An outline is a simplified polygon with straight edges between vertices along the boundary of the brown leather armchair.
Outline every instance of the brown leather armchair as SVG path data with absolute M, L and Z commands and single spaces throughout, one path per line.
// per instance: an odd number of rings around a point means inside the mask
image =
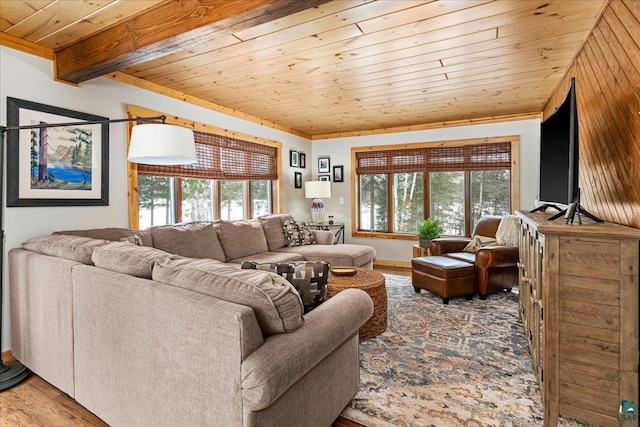
M 445 256 L 469 262 L 475 265 L 475 289 L 481 299 L 485 299 L 488 294 L 500 291 L 504 289 L 510 290 L 517 282 L 518 275 L 517 270 L 517 263 L 519 259 L 519 252 L 518 247 L 504 246 L 490 246 L 479 248 L 476 253 L 465 252 L 464 247 L 472 240 L 468 238 L 441 238 L 432 240 L 429 247 L 430 255 L 436 255 Z M 495 237 L 501 218 L 500 216 L 485 216 L 480 219 L 474 228 L 472 236 Z

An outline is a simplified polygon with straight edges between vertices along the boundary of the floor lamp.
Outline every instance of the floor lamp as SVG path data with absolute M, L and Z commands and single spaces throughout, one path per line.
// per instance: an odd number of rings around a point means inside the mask
M 139 121 L 161 121 L 161 123 L 147 123 L 134 126 L 131 133 L 128 161 L 138 163 L 165 165 L 184 165 L 197 162 L 196 149 L 192 130 L 187 128 L 165 124 L 166 117 L 164 115 L 155 117 L 118 119 L 110 120 L 85 121 L 17 126 L 0 126 L 0 262 L 0 352 L 2 348 L 2 333 L 4 274 L 4 257 L 5 253 L 4 242 L 5 233 L 3 220 L 5 192 L 3 179 L 4 175 L 4 163 L 5 137 L 7 132 L 34 129 L 84 125 Z M 18 361 L 4 364 L 0 356 L 0 392 L 19 383 L 28 377 L 31 372 Z

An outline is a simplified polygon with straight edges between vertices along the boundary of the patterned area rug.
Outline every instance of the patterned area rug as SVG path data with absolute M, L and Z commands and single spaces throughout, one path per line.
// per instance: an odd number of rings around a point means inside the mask
M 542 426 L 541 394 L 533 372 L 532 364 L 518 311 L 518 293 L 500 293 L 489 296 L 485 302 L 479 299 L 451 298 L 449 305 L 443 305 L 440 298 L 424 290 L 419 294 L 414 293 L 410 277 L 385 275 L 388 297 L 388 328 L 381 336 L 361 342 L 361 389 L 342 413 L 343 417 L 370 427 L 477 426 Z M 561 426 L 577 426 L 586 425 L 561 418 Z

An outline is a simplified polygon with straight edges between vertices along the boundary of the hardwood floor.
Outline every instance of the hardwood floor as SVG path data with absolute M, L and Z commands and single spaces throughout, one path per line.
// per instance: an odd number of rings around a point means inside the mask
M 31 375 L 28 379 L 16 386 L 0 393 L 0 427 L 109 427 L 102 420 L 76 402 L 66 394 L 62 392 L 36 375 Z M 339 417 L 331 427 L 366 427 L 358 423 Z
M 344 418 L 340 416 L 336 419 L 336 420 L 332 426 L 333 427 L 368 427 L 361 424 Z
M 37 376 L 32 374 L 28 379 L 13 387 L 0 393 L 0 427 L 23 427 L 27 426 L 56 427 L 109 427 L 104 422 L 64 393 Z M 410 276 L 411 271 L 407 269 L 391 267 L 376 267 L 375 270 L 385 274 L 390 274 L 406 276 Z M 339 417 L 331 427 L 366 427 L 352 421 Z
M 13 387 L 0 393 L 0 426 L 5 427 L 41 426 L 46 427 L 109 427 L 104 422 L 76 402 L 66 394 L 51 385 L 36 375 L 31 375 L 28 379 Z

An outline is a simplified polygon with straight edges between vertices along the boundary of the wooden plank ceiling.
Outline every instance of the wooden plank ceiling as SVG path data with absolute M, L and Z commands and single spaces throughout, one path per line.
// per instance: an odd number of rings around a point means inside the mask
M 480 120 L 495 117 L 523 116 L 540 113 L 591 30 L 606 0 L 528 0 L 524 1 L 504 0 L 379 0 L 318 1 L 272 0 L 193 0 L 171 1 L 145 0 L 1 0 L 0 5 L 0 31 L 9 38 L 24 40 L 54 51 L 58 79 L 78 82 L 117 71 L 316 138 L 384 129 L 405 129 L 433 123 Z

